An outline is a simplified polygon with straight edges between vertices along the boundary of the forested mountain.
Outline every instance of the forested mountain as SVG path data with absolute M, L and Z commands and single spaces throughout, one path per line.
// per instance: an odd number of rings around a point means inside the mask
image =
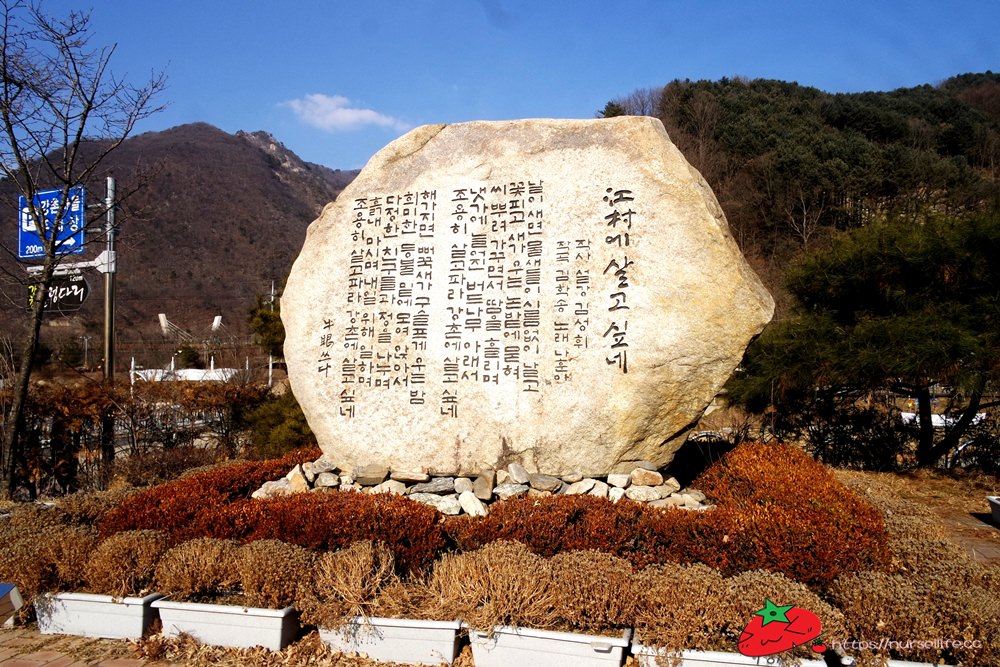
M 661 89 L 639 90 L 608 103 L 602 114 L 639 114 L 660 117 L 673 141 L 711 185 L 725 211 L 736 239 L 772 289 L 780 293 L 780 272 L 796 254 L 827 239 L 832 230 L 855 227 L 883 218 L 914 222 L 931 215 L 1000 209 L 1000 74 L 988 73 L 959 75 L 942 83 L 886 92 L 832 94 L 801 85 L 771 80 L 724 79 L 717 81 L 672 81 Z
M 119 195 L 134 190 L 120 210 L 119 265 L 117 292 L 119 338 L 125 342 L 143 337 L 157 339 L 159 330 L 157 313 L 166 313 L 170 320 L 196 334 L 204 332 L 217 314 L 232 332 L 245 332 L 247 315 L 257 295 L 267 293 L 273 280 L 280 287 L 304 241 L 306 227 L 357 173 L 339 171 L 302 161 L 266 132 L 229 134 L 202 122 L 132 137 L 111 154 L 105 170 L 116 177 Z M 76 336 L 86 329 L 99 334 L 103 317 L 100 273 L 86 271 L 92 295 L 76 316 L 49 318 L 47 342 L 55 350 L 61 345 L 59 338 Z M 17 322 L 27 303 L 24 272 L 6 252 L 0 259 L 4 275 L 0 285 L 4 335 L 16 334 Z M 0 183 L 0 216 L 9 222 L 3 246 L 14 247 L 17 196 L 7 184 Z M 86 186 L 90 200 L 102 200 L 105 194 L 104 176 Z M 103 241 L 94 234 L 93 243 L 99 246 Z M 81 257 L 93 257 L 99 247 Z

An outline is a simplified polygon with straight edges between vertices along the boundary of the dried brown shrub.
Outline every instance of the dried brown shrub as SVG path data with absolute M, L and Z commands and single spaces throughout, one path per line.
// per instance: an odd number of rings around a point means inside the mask
M 609 554 L 591 550 L 561 552 L 550 559 L 553 612 L 560 624 L 566 624 L 572 629 L 596 634 L 618 628 L 631 627 L 636 610 L 635 582 L 632 567 L 628 561 Z
M 126 486 L 98 492 L 77 493 L 67 496 L 60 501 L 59 508 L 65 515 L 68 521 L 72 524 L 95 526 L 103 519 L 104 515 L 116 507 L 128 497 L 137 491 L 136 489 Z
M 554 627 L 551 563 L 534 553 L 521 543 L 500 540 L 471 552 L 445 555 L 436 563 L 428 584 L 430 594 L 428 600 L 432 617 L 461 617 L 477 628 L 487 629 L 497 625 L 519 625 L 537 628 Z
M 841 638 L 845 636 L 845 620 L 842 611 L 833 607 L 804 585 L 781 574 L 757 570 L 742 573 L 726 580 L 731 604 L 725 607 L 721 618 L 723 627 L 721 636 L 722 646 L 732 647 L 737 643 L 743 629 L 757 611 L 764 607 L 766 599 L 781 605 L 792 605 L 811 611 L 819 617 L 823 633 L 820 640 L 828 638 Z M 808 645 L 796 649 L 799 655 L 815 657 Z
M 236 568 L 247 603 L 252 606 L 272 608 L 282 608 L 290 605 L 296 600 L 300 583 L 308 581 L 312 569 L 313 555 L 302 547 L 275 540 L 259 540 L 246 544 L 239 548 L 236 554 Z
M 683 565 L 665 564 L 648 568 L 635 575 L 636 606 L 635 625 L 637 637 L 645 644 L 669 652 L 678 652 L 684 649 L 705 650 L 719 647 L 719 636 L 725 625 L 725 619 L 733 615 L 727 610 L 731 603 L 728 584 L 720 572 L 702 564 Z
M 73 590 L 85 586 L 85 568 L 88 560 L 98 544 L 98 535 L 95 528 L 82 526 L 58 526 L 38 536 L 38 568 L 50 567 L 54 576 L 54 586 L 61 590 Z
M 379 662 L 357 654 L 337 652 L 322 641 L 315 631 L 280 651 L 272 651 L 261 647 L 249 648 L 224 647 L 202 644 L 187 634 L 167 639 L 162 635 L 154 635 L 136 643 L 136 656 L 152 661 L 195 667 L 288 667 L 294 665 L 309 665 L 315 667 L 384 667 L 385 663 Z M 459 667 L 460 661 L 456 661 L 453 667 Z M 472 662 L 464 662 L 465 667 L 469 666 Z
M 85 567 L 85 578 L 89 588 L 95 592 L 117 596 L 143 595 L 152 582 L 156 565 L 169 546 L 167 535 L 163 532 L 147 530 L 137 530 L 118 533 L 101 542 L 91 556 Z
M 931 645 L 890 646 L 887 655 L 906 660 L 976 665 L 983 667 L 1000 665 L 992 649 L 1000 640 L 1000 606 L 995 589 L 958 583 L 949 575 L 932 578 L 902 574 L 863 572 L 837 579 L 829 591 L 830 597 L 847 619 L 846 639 L 876 642 L 885 639 L 899 641 L 913 640 L 954 639 L 979 640 L 980 646 L 939 647 Z M 862 665 L 879 664 L 872 651 L 861 652 Z
M 155 577 L 157 588 L 160 592 L 173 595 L 177 599 L 197 601 L 221 594 L 234 588 L 238 580 L 236 568 L 236 553 L 239 547 L 235 541 L 210 538 L 201 538 L 179 544 L 168 550 L 157 564 Z
M 9 518 L 0 521 L 0 544 L 7 543 L 24 539 L 33 540 L 50 529 L 67 524 L 67 516 L 57 508 L 49 505 L 36 503 L 17 505 L 11 509 Z
M 15 584 L 26 603 L 15 617 L 18 622 L 25 622 L 30 619 L 32 611 L 31 600 L 52 587 L 53 574 L 51 568 L 38 567 L 38 544 L 27 540 L 16 540 L 0 544 L 0 581 Z
M 383 594 L 391 589 L 397 593 L 401 592 L 401 583 L 395 573 L 393 554 L 385 544 L 367 541 L 356 542 L 343 550 L 327 552 L 316 558 L 309 586 L 302 587 L 296 605 L 302 612 L 302 618 L 304 622 L 326 627 L 337 625 L 354 616 L 390 615 L 379 610 L 379 601 Z

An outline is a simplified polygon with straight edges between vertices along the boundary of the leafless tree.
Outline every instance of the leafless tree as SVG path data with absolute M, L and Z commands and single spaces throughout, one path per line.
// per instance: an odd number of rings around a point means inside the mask
M 167 84 L 163 72 L 154 72 L 139 86 L 116 76 L 110 67 L 115 45 L 92 47 L 90 13 L 72 11 L 60 18 L 47 14 L 39 2 L 18 0 L 0 0 L 0 172 L 27 201 L 27 212 L 45 251 L 34 280 L 35 293 L 23 342 L 4 425 L 4 439 L 0 457 L 3 479 L 0 495 L 12 493 L 16 485 L 15 465 L 21 453 L 19 440 L 24 409 L 45 314 L 44 307 L 58 265 L 66 259 L 63 237 L 46 227 L 46 213 L 57 222 L 63 220 L 72 202 L 72 189 L 93 179 L 106 158 L 131 134 L 139 121 L 163 109 L 156 100 Z M 59 189 L 59 196 L 51 211 L 41 211 L 34 198 L 37 192 L 49 189 Z M 98 226 L 106 213 L 102 206 L 87 213 L 86 224 Z

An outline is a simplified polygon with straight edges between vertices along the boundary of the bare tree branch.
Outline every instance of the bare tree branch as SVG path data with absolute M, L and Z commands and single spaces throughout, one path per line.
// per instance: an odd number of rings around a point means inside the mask
M 91 47 L 91 14 L 74 10 L 61 17 L 48 15 L 39 1 L 0 0 L 0 171 L 24 198 L 26 209 L 44 250 L 40 271 L 32 278 L 36 288 L 11 400 L 4 422 L 4 436 L 0 458 L 4 484 L 0 494 L 13 492 L 17 482 L 16 466 L 21 453 L 19 437 L 34 361 L 40 342 L 40 328 L 45 315 L 44 304 L 58 265 L 66 259 L 65 240 L 56 232 L 73 202 L 73 189 L 94 179 L 104 160 L 130 136 L 138 122 L 163 109 L 155 101 L 165 88 L 165 74 L 153 72 L 143 85 L 130 85 L 125 78 L 116 77 L 110 68 L 116 45 Z M 59 194 L 52 211 L 43 211 L 34 198 L 38 192 L 54 185 Z M 108 207 L 102 205 L 96 213 L 84 214 L 85 230 L 101 223 Z

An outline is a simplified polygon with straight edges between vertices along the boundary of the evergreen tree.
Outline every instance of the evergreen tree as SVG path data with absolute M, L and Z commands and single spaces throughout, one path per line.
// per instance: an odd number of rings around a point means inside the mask
M 876 392 L 889 392 L 914 399 L 918 410 L 917 463 L 930 466 L 958 445 L 979 411 L 997 404 L 984 401 L 1000 375 L 1000 264 L 995 259 L 1000 251 L 1000 214 L 982 214 L 966 218 L 932 220 L 922 224 L 880 223 L 841 234 L 826 248 L 806 255 L 786 272 L 787 287 L 799 303 L 796 315 L 771 325 L 747 351 L 742 370 L 730 383 L 731 398 L 755 410 L 770 409 L 783 416 L 850 405 L 859 396 Z M 954 420 L 939 434 L 932 425 L 932 387 L 954 387 L 950 411 Z

